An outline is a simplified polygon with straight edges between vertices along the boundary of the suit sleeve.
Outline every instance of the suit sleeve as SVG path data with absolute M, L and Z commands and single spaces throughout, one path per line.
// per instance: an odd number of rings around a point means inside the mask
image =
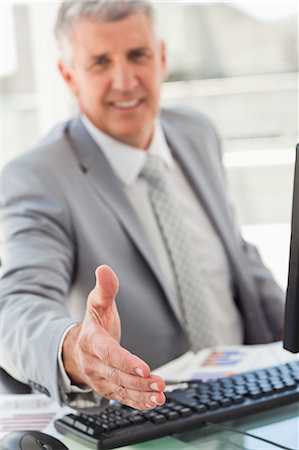
M 242 250 L 242 252 L 251 276 L 254 281 L 256 289 L 258 293 L 260 304 L 264 315 L 272 334 L 272 340 L 278 340 L 282 339 L 283 333 L 284 303 L 285 295 L 283 291 L 276 282 L 271 272 L 264 264 L 259 253 L 257 248 L 253 245 L 247 242 L 240 236 L 240 243 Z
M 1 334 L 2 351 L 1 356 L 1 366 L 15 378 L 48 395 L 58 402 L 67 402 L 67 397 L 60 392 L 58 372 L 58 354 L 60 342 L 65 330 L 75 322 L 66 312 L 66 302 L 76 269 L 76 237 L 72 228 L 71 215 L 57 184 L 51 178 L 46 166 L 38 163 L 38 158 L 24 156 L 9 164 L 1 173 L 1 232 L 2 236 L 1 255 L 1 293 L 0 310 L 2 319 Z
M 216 131 L 214 130 L 216 144 L 215 148 L 217 149 L 216 156 L 221 164 L 222 178 L 222 182 L 227 193 L 228 201 L 228 206 L 231 218 L 231 225 L 240 250 L 241 260 L 248 275 L 253 281 L 257 295 L 260 307 L 268 325 L 272 335 L 272 340 L 277 340 L 282 338 L 283 330 L 284 304 L 284 300 L 285 296 L 283 291 L 276 282 L 270 270 L 264 264 L 257 248 L 253 245 L 245 241 L 242 236 L 241 231 L 236 219 L 233 203 L 230 198 L 230 193 L 228 192 L 226 176 L 222 162 L 222 153 L 220 140 L 217 135 Z

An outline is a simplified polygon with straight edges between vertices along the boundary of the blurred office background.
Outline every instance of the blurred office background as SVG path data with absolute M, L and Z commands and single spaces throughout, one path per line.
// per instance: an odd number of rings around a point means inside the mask
M 273 271 L 280 285 L 285 289 L 287 280 L 294 155 L 294 148 L 298 138 L 298 1 L 268 1 L 211 2 L 177 1 L 154 1 L 158 16 L 158 27 L 168 47 L 169 63 L 169 77 L 163 88 L 162 105 L 189 104 L 207 114 L 215 124 L 222 139 L 228 183 L 238 220 L 247 239 L 258 246 L 266 263 Z M 5 2 L 0 5 L 2 110 L 1 119 L 2 134 L 1 149 L 1 165 L 31 146 L 59 120 L 64 120 L 74 113 L 74 104 L 56 70 L 57 51 L 52 31 L 59 2 L 41 1 L 15 1 Z

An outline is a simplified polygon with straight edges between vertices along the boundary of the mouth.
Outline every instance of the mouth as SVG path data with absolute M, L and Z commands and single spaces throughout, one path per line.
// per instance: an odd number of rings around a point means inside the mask
M 120 110 L 131 110 L 137 107 L 142 103 L 142 99 L 132 99 L 134 100 L 122 101 L 111 101 L 110 100 L 109 105 Z

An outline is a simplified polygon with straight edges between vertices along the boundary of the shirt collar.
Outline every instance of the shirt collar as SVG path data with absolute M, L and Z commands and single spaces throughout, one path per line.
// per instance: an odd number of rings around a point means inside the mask
M 81 115 L 81 119 L 84 126 L 96 143 L 102 150 L 106 158 L 112 167 L 116 175 L 122 183 L 129 186 L 134 184 L 141 172 L 145 163 L 147 154 L 154 155 L 159 158 L 165 163 L 167 168 L 170 169 L 173 165 L 173 158 L 167 143 L 159 120 L 155 120 L 155 126 L 152 140 L 147 150 L 139 149 L 128 145 L 117 140 L 106 134 L 95 126 L 85 115 Z

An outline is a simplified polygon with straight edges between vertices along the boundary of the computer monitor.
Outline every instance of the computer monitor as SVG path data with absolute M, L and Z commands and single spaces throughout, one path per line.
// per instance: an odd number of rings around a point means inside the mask
M 290 254 L 289 267 L 288 284 L 286 298 L 285 312 L 284 335 L 283 344 L 285 349 L 295 353 L 299 353 L 299 144 L 296 145 L 296 154 L 294 178 L 293 201 L 292 211 L 291 232 Z

